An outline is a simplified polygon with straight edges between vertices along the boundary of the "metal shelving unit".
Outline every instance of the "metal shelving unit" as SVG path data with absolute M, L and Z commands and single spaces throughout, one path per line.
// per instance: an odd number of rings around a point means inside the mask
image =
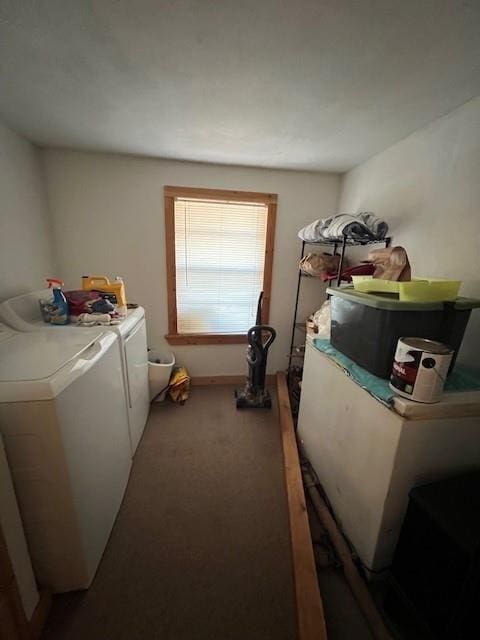
M 387 248 L 390 244 L 391 238 L 387 237 L 382 240 L 359 240 L 344 235 L 343 240 L 333 241 L 324 241 L 310 242 L 302 241 L 300 260 L 302 260 L 305 254 L 305 248 L 307 245 L 328 247 L 333 249 L 332 255 L 336 254 L 340 248 L 340 258 L 338 271 L 336 275 L 327 282 L 331 285 L 336 279 L 336 285 L 340 286 L 346 248 L 350 246 L 363 246 L 377 244 L 384 244 Z M 292 330 L 288 366 L 288 380 L 290 377 L 290 373 L 292 365 L 292 360 L 295 358 L 303 359 L 305 345 L 295 345 L 295 337 L 297 332 L 301 332 L 304 336 L 306 332 L 305 322 L 299 322 L 297 318 L 298 306 L 302 279 L 306 277 L 311 278 L 316 277 L 302 273 L 299 267 L 299 269 Z

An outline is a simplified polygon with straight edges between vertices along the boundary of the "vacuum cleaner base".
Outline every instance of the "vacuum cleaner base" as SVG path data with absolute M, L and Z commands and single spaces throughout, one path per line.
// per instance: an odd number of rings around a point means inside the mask
M 235 391 L 236 403 L 237 409 L 271 409 L 272 405 L 270 394 L 266 389 L 256 394 L 246 390 L 240 391 Z

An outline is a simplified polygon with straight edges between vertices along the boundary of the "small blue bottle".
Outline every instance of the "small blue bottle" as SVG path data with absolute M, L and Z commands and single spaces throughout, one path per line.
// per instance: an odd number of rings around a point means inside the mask
M 49 308 L 50 324 L 65 325 L 69 323 L 68 303 L 64 294 L 61 288 L 64 284 L 64 282 L 58 279 L 47 279 L 48 287 L 52 289 L 53 293 L 53 300 Z

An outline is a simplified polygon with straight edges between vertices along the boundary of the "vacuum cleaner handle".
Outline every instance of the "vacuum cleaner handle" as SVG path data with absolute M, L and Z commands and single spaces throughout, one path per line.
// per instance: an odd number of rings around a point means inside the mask
M 263 331 L 270 333 L 270 335 L 264 343 L 262 341 L 262 346 L 264 350 L 268 350 L 269 346 L 272 344 L 276 337 L 276 332 L 274 328 L 267 325 L 263 325 L 259 324 L 252 327 L 248 330 L 247 335 L 247 339 L 250 345 L 252 341 L 250 337 L 254 334 L 261 335 Z
M 262 290 L 259 295 L 259 297 L 257 305 L 256 324 L 257 326 L 261 324 L 262 320 L 262 304 L 264 292 Z

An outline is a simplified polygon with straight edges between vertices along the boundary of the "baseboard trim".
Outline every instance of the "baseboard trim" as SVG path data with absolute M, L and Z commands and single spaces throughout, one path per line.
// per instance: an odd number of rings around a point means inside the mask
M 235 384 L 243 386 L 245 384 L 247 376 L 244 374 L 240 374 L 236 375 L 228 375 L 206 376 L 195 376 L 191 378 L 191 382 L 192 386 L 226 385 L 231 385 Z M 275 374 L 269 374 L 266 379 L 267 385 L 271 385 L 275 383 Z
M 51 605 L 51 596 L 50 592 L 46 590 L 42 590 L 39 595 L 40 597 L 36 607 L 28 624 L 28 636 L 29 640 L 39 640 L 48 617 Z

